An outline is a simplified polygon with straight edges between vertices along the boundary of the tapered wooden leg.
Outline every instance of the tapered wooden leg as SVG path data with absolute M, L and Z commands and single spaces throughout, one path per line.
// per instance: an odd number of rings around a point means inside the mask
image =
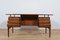
M 49 37 L 51 37 L 51 26 L 49 29 Z
M 47 28 L 45 28 L 45 33 L 47 33 Z
M 9 26 L 8 28 L 8 38 L 9 36 Z
M 12 28 L 12 34 L 13 32 L 13 26 Z

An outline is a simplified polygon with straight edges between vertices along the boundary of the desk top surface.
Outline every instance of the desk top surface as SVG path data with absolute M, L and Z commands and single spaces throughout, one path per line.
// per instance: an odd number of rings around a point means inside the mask
M 8 15 L 54 15 L 52 14 L 5 14 Z

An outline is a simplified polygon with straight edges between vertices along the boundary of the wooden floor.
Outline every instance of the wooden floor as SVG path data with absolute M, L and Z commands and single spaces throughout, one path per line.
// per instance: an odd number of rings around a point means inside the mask
M 60 30 L 58 29 L 56 29 L 52 30 L 51 37 L 50 39 L 47 32 L 47 34 L 46 35 L 44 30 L 30 30 L 29 29 L 19 30 L 21 29 L 17 30 L 15 28 L 14 33 L 11 32 L 11 28 L 10 31 L 10 37 L 7 36 L 7 30 L 5 29 L 0 29 L 0 40 L 60 40 Z

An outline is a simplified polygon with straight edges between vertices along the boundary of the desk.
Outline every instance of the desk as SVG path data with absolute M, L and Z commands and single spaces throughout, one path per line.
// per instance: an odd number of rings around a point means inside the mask
M 41 28 L 45 28 L 45 33 L 47 33 L 47 29 L 46 28 L 50 29 L 49 30 L 49 38 L 51 35 L 51 26 L 50 15 L 54 15 L 53 14 L 7 14 L 5 15 L 9 15 L 7 23 L 8 31 L 8 38 L 9 36 L 9 29 L 12 28 L 12 34 L 13 32 L 13 28 L 16 27 L 21 27 L 21 25 L 32 26 L 36 25 L 37 26 Z M 39 17 L 39 15 L 43 15 L 43 17 Z M 19 15 L 19 17 L 15 16 L 18 15 Z M 13 15 L 13 17 L 11 16 Z M 47 17 L 46 18 L 46 16 L 47 16 Z

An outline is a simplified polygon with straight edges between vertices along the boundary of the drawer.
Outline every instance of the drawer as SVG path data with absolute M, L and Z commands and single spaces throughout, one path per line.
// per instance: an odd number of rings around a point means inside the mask
M 20 24 L 7 24 L 8 27 L 20 27 L 22 25 Z
M 8 21 L 8 24 L 12 23 L 13 24 L 20 24 L 22 22 L 20 21 Z
M 8 20 L 10 21 L 14 21 L 21 20 L 21 18 L 19 17 L 9 17 Z
M 39 27 L 50 27 L 52 25 L 48 24 L 39 24 Z

